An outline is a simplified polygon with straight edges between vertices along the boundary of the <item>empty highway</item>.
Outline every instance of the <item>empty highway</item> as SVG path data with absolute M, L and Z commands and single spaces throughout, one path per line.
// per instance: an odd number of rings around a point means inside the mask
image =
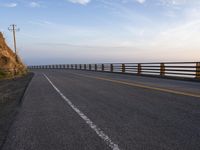
M 46 70 L 32 70 L 35 74 L 24 96 L 23 103 L 17 116 L 13 124 L 10 129 L 7 139 L 2 149 L 5 150 L 200 150 L 200 82 L 193 82 L 136 76 L 119 74 L 60 69 L 54 70 Z

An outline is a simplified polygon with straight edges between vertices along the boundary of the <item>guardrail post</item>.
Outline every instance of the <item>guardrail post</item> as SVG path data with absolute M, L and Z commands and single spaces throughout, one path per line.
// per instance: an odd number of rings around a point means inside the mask
M 162 63 L 160 65 L 160 76 L 165 76 L 165 65 L 166 64 Z
M 80 63 L 79 66 L 80 70 L 82 70 L 82 65 Z
M 86 64 L 84 64 L 84 70 L 86 70 Z
M 90 63 L 89 65 L 89 69 L 91 72 L 91 68 L 92 68 Z
M 97 64 L 95 64 L 95 71 L 97 71 Z
M 75 70 L 77 70 L 77 64 L 75 64 Z
M 137 74 L 140 75 L 141 75 L 142 69 L 142 68 L 141 64 L 138 64 L 137 69 Z
M 71 69 L 73 69 L 73 64 L 71 64 Z
M 197 62 L 196 65 L 196 78 L 199 79 L 200 79 L 200 62 Z
M 113 64 L 110 64 L 110 72 L 113 72 Z
M 125 73 L 125 64 L 122 64 L 122 73 Z
M 102 64 L 102 71 L 104 71 L 104 64 Z

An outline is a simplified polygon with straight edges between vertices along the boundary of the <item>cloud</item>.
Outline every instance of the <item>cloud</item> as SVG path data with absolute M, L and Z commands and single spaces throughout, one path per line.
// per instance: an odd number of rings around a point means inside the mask
M 4 7 L 11 8 L 17 7 L 18 4 L 16 3 L 2 3 L 4 4 L 0 4 L 0 7 Z
M 48 26 L 53 25 L 55 24 L 49 21 L 43 20 L 38 20 L 36 21 L 28 21 L 29 24 L 40 26 L 47 27 Z
M 85 5 L 89 3 L 90 2 L 92 1 L 90 0 L 68 0 L 69 2 L 81 4 L 81 5 Z
M 38 3 L 36 2 L 30 2 L 29 5 L 30 7 L 35 8 L 42 6 Z
M 135 0 L 139 3 L 142 4 L 146 2 L 146 0 Z
M 195 0 L 158 0 L 159 2 L 159 4 L 167 6 L 174 6 L 189 5 L 199 5 L 200 4 L 199 1 Z

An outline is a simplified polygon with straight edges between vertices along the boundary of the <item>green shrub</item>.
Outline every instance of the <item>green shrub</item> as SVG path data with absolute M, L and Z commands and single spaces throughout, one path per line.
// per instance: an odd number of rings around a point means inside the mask
M 4 71 L 0 70 L 0 79 L 1 79 L 6 77 L 6 73 Z

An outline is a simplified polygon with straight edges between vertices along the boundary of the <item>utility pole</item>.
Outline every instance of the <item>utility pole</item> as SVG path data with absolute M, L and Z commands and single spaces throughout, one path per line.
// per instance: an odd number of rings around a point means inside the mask
M 16 58 L 17 61 L 18 59 L 17 58 L 17 54 L 16 41 L 16 36 L 15 32 L 19 31 L 20 29 L 15 27 L 18 27 L 14 24 L 12 24 L 12 26 L 11 24 L 9 28 L 8 26 L 8 30 L 12 32 L 13 32 L 13 37 L 14 41 L 13 39 L 14 43 L 14 47 Z

